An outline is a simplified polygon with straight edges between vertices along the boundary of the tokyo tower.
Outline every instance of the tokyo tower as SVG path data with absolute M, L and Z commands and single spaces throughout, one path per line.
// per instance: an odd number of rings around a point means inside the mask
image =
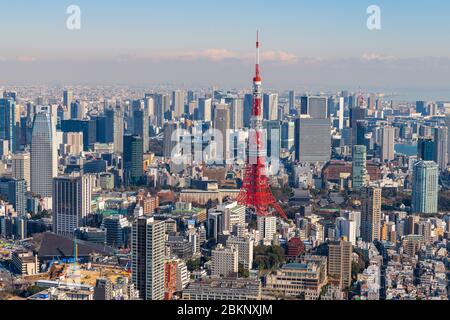
M 262 79 L 260 74 L 259 51 L 260 44 L 259 41 L 259 33 L 257 33 L 256 52 L 256 65 L 255 76 L 253 79 L 253 103 L 251 117 L 251 129 L 249 135 L 249 152 L 246 165 L 242 189 L 241 189 L 237 199 L 239 204 L 255 210 L 255 213 L 259 216 L 271 216 L 276 212 L 284 219 L 288 220 L 286 215 L 273 195 L 269 185 L 266 169 L 266 161 L 265 136 L 263 126 L 262 91 L 261 87 L 262 83 Z

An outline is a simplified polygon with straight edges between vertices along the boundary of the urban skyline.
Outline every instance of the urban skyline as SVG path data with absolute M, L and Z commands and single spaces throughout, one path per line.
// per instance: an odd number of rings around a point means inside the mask
M 36 28 L 49 27 L 40 43 L 30 41 L 29 55 L 11 58 L 18 46 L 8 37 L 0 71 L 6 83 L 0 83 L 0 300 L 48 301 L 78 300 L 172 301 L 164 311 L 168 314 L 208 317 L 220 311 L 209 307 L 210 301 L 219 301 L 231 314 L 261 316 L 280 312 L 271 308 L 283 300 L 290 305 L 296 301 L 450 300 L 450 99 L 432 93 L 442 87 L 428 80 L 427 73 L 435 74 L 435 81 L 446 80 L 446 59 L 423 58 L 428 48 L 407 48 L 412 43 L 406 38 L 387 49 L 403 58 L 380 53 L 363 53 L 356 60 L 345 55 L 361 54 L 352 45 L 364 46 L 368 42 L 380 48 L 394 38 L 381 34 L 406 18 L 399 13 L 403 7 L 382 1 L 377 6 L 351 1 L 356 6 L 342 6 L 326 1 L 322 4 L 291 3 L 291 10 L 263 1 L 255 10 L 247 3 L 212 3 L 210 10 L 221 14 L 238 11 L 235 18 L 248 11 L 264 29 L 273 29 L 266 34 L 259 27 L 252 37 L 246 35 L 247 20 L 215 29 L 195 30 L 212 19 L 195 20 L 209 11 L 197 11 L 207 4 L 202 0 L 192 4 L 173 0 L 152 5 L 138 1 L 127 7 L 114 0 L 108 5 L 108 22 L 118 23 L 112 29 L 98 16 L 102 8 L 98 2 L 80 1 L 67 7 L 66 32 L 52 28 L 54 22 L 47 20 Z M 325 45 L 317 43 L 303 52 L 327 51 L 327 57 L 307 61 L 318 78 L 328 82 L 327 73 L 317 72 L 325 66 L 335 76 L 336 85 L 314 83 L 313 73 L 299 73 L 299 64 L 305 63 L 298 55 L 302 43 L 288 43 L 287 51 L 273 51 L 273 44 L 290 42 L 294 27 L 308 26 L 314 31 L 306 39 L 317 40 L 315 32 L 325 35 L 321 41 L 343 30 L 352 46 L 332 53 L 334 40 Z M 222 36 L 223 48 L 230 48 L 233 41 L 240 49 L 206 49 L 173 53 L 199 44 L 193 38 L 214 35 L 211 44 Z M 163 15 L 151 21 L 141 20 L 147 9 L 154 13 L 173 12 L 192 21 L 184 30 L 177 29 L 184 21 L 175 21 L 168 27 Z M 354 19 L 343 20 L 341 29 L 325 30 L 337 21 L 323 11 L 327 2 L 339 18 L 361 13 L 362 30 L 354 30 Z M 158 24 L 166 32 L 149 45 L 140 37 L 147 25 Z M 265 20 L 281 10 L 291 17 L 297 8 L 306 18 L 300 22 L 286 19 L 279 25 Z M 33 82 L 33 75 L 42 65 L 40 55 L 48 57 L 46 71 L 37 84 L 19 84 L 14 79 Z M 28 7 L 44 18 L 59 10 L 48 3 Z M 408 18 L 435 12 L 436 8 L 411 5 Z M 427 44 L 439 44 L 445 35 L 435 22 L 431 26 L 437 32 L 427 37 Z M 139 63 L 148 59 L 162 70 L 170 66 L 171 72 L 163 71 L 168 83 L 153 69 Z M 141 56 L 114 57 L 125 47 L 134 51 L 141 45 Z M 136 84 L 150 77 L 141 78 L 140 72 L 154 73 L 160 84 Z M 390 83 L 400 83 L 414 94 L 389 91 Z M 104 74 L 110 81 L 89 76 L 99 72 L 98 65 L 113 72 Z M 108 46 L 115 38 L 101 37 L 102 32 L 115 33 L 116 40 L 114 48 Z M 14 4 L 5 5 L 11 12 L 6 21 L 18 14 Z M 152 58 L 144 49 L 160 43 Z M 363 86 L 358 71 L 375 84 Z M 54 61 L 79 69 L 75 75 L 70 68 L 58 68 Z M 227 301 L 248 299 L 253 307 Z M 185 36 L 178 42 L 169 41 L 179 31 Z M 60 40 L 59 50 L 45 43 Z M 280 70 L 287 81 L 280 81 L 274 70 Z M 15 29 L 18 35 L 26 29 L 26 23 Z M 57 69 L 56 83 L 47 83 Z M 124 67 L 120 81 L 126 84 L 113 84 Z M 229 87 L 220 81 L 243 84 Z M 136 83 L 127 79 L 127 74 L 134 75 Z M 85 84 L 77 83 L 77 77 L 84 77 Z M 391 79 L 383 69 L 397 75 Z M 206 307 L 193 307 L 200 300 Z M 321 13 L 321 19 L 307 13 Z M 251 42 L 254 52 L 246 53 Z M 140 31 L 131 37 L 133 27 Z M 332 60 L 338 65 L 326 66 Z

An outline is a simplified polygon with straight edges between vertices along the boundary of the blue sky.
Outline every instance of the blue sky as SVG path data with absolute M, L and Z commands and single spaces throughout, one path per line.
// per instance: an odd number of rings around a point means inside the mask
M 263 57 L 267 65 L 267 72 L 274 75 L 272 86 L 282 79 L 281 85 L 336 86 L 340 80 L 334 76 L 337 71 L 355 73 L 356 80 L 342 79 L 343 85 L 381 85 L 384 77 L 400 85 L 421 86 L 422 82 L 410 77 L 423 75 L 432 77 L 437 85 L 449 81 L 450 37 L 450 2 L 442 0 L 417 1 L 393 0 L 319 0 L 315 1 L 303 0 L 225 0 L 162 0 L 158 1 L 140 0 L 123 1 L 115 0 L 38 0 L 0 0 L 0 33 L 2 37 L 0 56 L 0 71 L 6 76 L 4 80 L 19 81 L 22 76 L 31 80 L 38 78 L 36 74 L 45 69 L 49 81 L 81 81 L 86 78 L 96 81 L 105 81 L 100 75 L 108 70 L 108 79 L 119 75 L 142 82 L 155 82 L 159 77 L 168 82 L 174 76 L 187 83 L 192 73 L 196 73 L 195 81 L 213 81 L 208 75 L 222 72 L 222 78 L 214 81 L 241 85 L 241 73 L 238 82 L 230 71 L 230 62 L 239 70 L 248 65 L 250 70 L 256 28 L 261 30 Z M 366 27 L 366 8 L 372 4 L 380 5 L 382 15 L 382 31 L 369 31 Z M 66 8 L 72 4 L 78 5 L 82 12 L 80 32 L 66 30 Z M 71 63 L 67 67 L 73 74 L 72 78 L 56 77 L 62 63 Z M 307 75 L 297 80 L 294 70 Z M 143 68 L 152 68 L 142 73 L 134 71 Z M 172 71 L 174 63 L 177 67 L 177 72 Z M 430 81 L 422 81 L 424 85 L 430 85 Z M 325 71 L 323 78 L 316 75 Z M 87 70 L 83 75 L 80 68 Z M 114 66 L 119 60 L 120 66 Z M 392 73 L 397 75 L 393 80 Z

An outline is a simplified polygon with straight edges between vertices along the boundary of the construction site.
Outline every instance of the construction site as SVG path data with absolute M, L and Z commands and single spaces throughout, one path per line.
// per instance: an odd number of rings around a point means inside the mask
M 131 273 L 121 268 L 103 265 L 93 265 L 89 263 L 85 264 L 72 264 L 56 262 L 50 267 L 48 271 L 37 275 L 23 277 L 24 282 L 31 284 L 35 284 L 39 281 L 50 281 L 57 282 L 61 284 L 76 285 L 95 286 L 97 278 L 101 278 L 108 279 L 115 283 L 118 278 L 126 277 L 127 278 L 131 277 Z

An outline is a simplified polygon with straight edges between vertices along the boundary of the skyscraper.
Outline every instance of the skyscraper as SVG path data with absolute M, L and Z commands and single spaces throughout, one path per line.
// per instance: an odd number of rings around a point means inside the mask
M 339 282 L 339 285 L 342 289 L 351 287 L 352 271 L 352 258 L 353 250 L 352 243 L 347 241 L 341 240 L 342 241 L 333 242 L 329 243 L 328 247 L 329 251 L 328 256 L 328 274 L 332 280 L 335 280 Z
M 230 157 L 230 143 L 228 133 L 229 128 L 230 130 L 230 109 L 229 105 L 225 104 L 218 104 L 215 108 L 214 128 L 222 134 L 222 138 L 220 142 L 222 145 L 222 150 L 219 151 L 222 153 L 222 158 L 225 163 Z
M 361 223 L 361 236 L 364 242 L 372 242 L 376 240 L 380 240 L 381 218 L 381 211 L 382 199 L 381 188 L 367 187 L 362 190 L 362 200 Z
M 244 99 L 240 98 L 233 98 L 231 102 L 230 125 L 231 129 L 238 130 L 244 128 Z
M 241 98 L 234 98 L 231 103 L 231 116 L 230 114 L 231 120 L 231 129 L 233 129 L 238 130 L 243 128 L 244 126 L 244 100 Z
M 381 161 L 383 162 L 390 161 L 394 160 L 395 152 L 395 128 L 391 127 L 383 127 L 381 133 Z
M 303 115 L 307 115 L 309 114 L 308 105 L 308 96 L 301 96 L 300 99 L 300 114 Z
M 295 145 L 295 122 L 291 121 L 285 121 L 282 123 L 281 130 L 281 147 L 290 151 L 292 151 Z
M 170 112 L 170 96 L 166 94 L 154 94 L 153 96 L 155 107 L 155 115 L 157 119 L 157 125 L 158 127 L 162 127 L 164 123 L 164 120 L 172 118 L 169 116 Z
M 8 98 L 0 98 L 0 140 L 7 140 L 9 149 L 11 152 L 15 152 L 16 148 L 16 128 L 15 130 L 16 124 L 16 120 L 15 122 L 16 114 L 16 103 L 14 99 Z
M 291 113 L 296 110 L 296 94 L 293 90 L 289 92 L 289 112 Z
M 437 163 L 440 170 L 445 171 L 447 167 L 449 161 L 448 156 L 448 128 L 444 126 L 440 127 L 434 128 L 434 161 Z
M 26 191 L 26 184 L 25 180 L 21 179 L 0 178 L 0 195 L 8 201 L 14 208 L 16 212 L 19 217 L 23 217 L 27 214 L 26 207 L 26 199 L 25 195 Z
M 206 121 L 211 121 L 212 117 L 212 99 L 210 98 L 203 98 L 199 99 L 199 104 L 198 109 L 197 120 Z
M 174 113 L 175 118 L 179 117 L 178 118 L 183 116 L 185 112 L 184 110 L 185 106 L 185 92 L 180 90 L 178 90 L 173 92 L 172 97 L 172 109 Z
M 344 101 L 345 101 L 344 97 L 340 97 L 339 100 L 339 107 L 337 113 L 337 114 L 339 121 L 339 128 L 338 128 L 341 132 L 344 128 Z
M 142 181 L 144 175 L 143 168 L 143 140 L 140 136 L 136 135 L 124 135 L 124 152 L 123 156 L 124 166 L 124 181 L 126 185 L 139 185 Z
M 281 142 L 281 125 L 280 121 L 276 120 L 270 121 L 264 121 L 264 128 L 266 131 L 266 154 L 268 158 L 274 158 L 279 159 L 280 154 Z
M 66 132 L 83 132 L 83 143 L 85 151 L 89 151 L 90 146 L 97 142 L 106 142 L 105 137 L 105 124 L 106 120 L 105 117 L 97 117 L 96 119 L 86 120 L 61 120 L 61 131 Z
M 114 143 L 114 151 L 117 153 L 123 153 L 123 147 L 124 125 L 124 121 L 122 111 L 118 108 L 112 108 L 105 111 L 105 139 L 107 143 Z
M 437 164 L 432 161 L 423 161 L 423 160 L 415 163 L 413 171 L 413 179 L 412 183 L 413 187 L 412 206 L 412 213 L 432 214 L 438 212 L 438 186 L 439 170 Z
M 307 98 L 307 113 L 311 118 L 316 119 L 324 119 L 328 118 L 328 99 L 327 97 L 317 96 L 311 96 Z
M 368 122 L 365 120 L 358 120 L 356 126 L 357 124 L 356 133 L 356 144 L 358 145 L 362 145 L 366 146 L 367 149 L 369 149 L 369 146 L 367 142 L 366 135 L 368 132 Z
M 352 171 L 352 190 L 360 190 L 366 184 L 367 176 L 366 163 L 367 155 L 366 146 L 357 145 L 353 147 Z
M 85 116 L 85 107 L 83 103 L 84 102 L 76 101 L 72 102 L 70 106 L 70 118 L 73 119 L 77 119 L 82 120 Z
M 422 115 L 426 115 L 427 107 L 427 105 L 425 101 L 417 101 L 416 104 L 416 113 L 420 113 Z
M 232 245 L 230 247 L 226 248 L 219 244 L 216 249 L 211 252 L 212 261 L 211 270 L 211 274 L 214 276 L 220 276 L 225 277 L 236 276 L 238 272 L 238 264 L 239 260 L 238 249 L 236 246 Z
M 434 161 L 435 157 L 435 144 L 432 138 L 428 138 L 422 137 L 418 139 L 418 152 L 417 159 L 419 160 L 430 161 Z
M 245 94 L 244 99 L 244 116 L 243 114 L 244 127 L 249 128 L 251 125 L 251 116 L 253 104 L 253 95 L 251 94 Z
M 31 192 L 37 195 L 48 198 L 52 197 L 53 191 L 53 178 L 57 176 L 58 171 L 57 164 L 57 152 L 54 140 L 56 136 L 50 113 L 48 109 L 42 109 L 41 112 L 35 114 L 32 130 L 31 149 L 30 157 L 31 167 Z
M 361 107 L 357 106 L 359 107 L 351 107 L 350 110 L 350 119 L 351 137 L 352 145 L 356 145 L 357 143 L 357 122 L 360 120 L 365 120 L 367 111 L 366 108 Z M 351 99 L 352 101 L 356 99 Z
M 144 105 L 143 101 L 139 100 L 133 102 L 133 134 L 141 137 L 143 141 L 143 153 L 147 152 L 149 148 L 149 121 L 148 110 Z
M 264 119 L 269 121 L 274 120 L 278 120 L 278 94 L 274 93 L 270 93 L 272 94 L 264 94 L 263 99 L 263 111 Z
M 75 229 L 80 227 L 85 226 L 87 216 L 91 213 L 91 189 L 92 191 L 91 178 L 88 174 L 81 176 L 74 176 L 58 177 L 53 180 L 54 186 L 53 199 L 53 230 L 56 234 L 69 237 L 73 236 Z
M 31 181 L 30 172 L 30 154 L 25 152 L 23 153 L 14 154 L 12 158 L 12 177 L 15 179 L 21 180 L 25 180 L 27 185 L 26 190 L 30 190 Z
M 140 217 L 133 223 L 132 232 L 131 250 L 132 258 L 132 280 L 139 292 L 140 298 L 147 300 L 164 300 L 164 268 L 165 246 L 165 225 L 164 221 L 156 221 L 152 218 L 146 217 Z
M 172 153 L 174 149 L 179 142 L 179 138 L 178 129 L 180 129 L 180 126 L 178 122 L 168 122 L 164 124 L 164 137 L 163 152 L 163 156 L 166 158 L 170 158 L 172 157 Z
M 275 237 L 277 230 L 276 225 L 277 221 L 275 216 L 271 216 L 265 217 L 259 216 L 257 219 L 257 225 L 259 232 L 260 237 L 260 241 L 265 245 L 271 245 L 272 241 L 276 238 Z
M 63 106 L 67 108 L 68 109 L 70 109 L 73 99 L 73 92 L 70 90 L 64 90 L 63 93 Z
M 194 91 L 190 90 L 187 93 L 187 100 L 188 104 L 195 100 L 195 95 Z
M 307 162 L 311 163 L 318 162 L 326 162 L 330 160 L 331 154 L 331 124 L 329 119 L 321 119 L 303 118 L 297 118 L 295 125 L 295 150 L 296 160 L 300 162 Z
M 447 157 L 449 166 L 450 164 L 450 108 L 446 108 L 445 113 L 445 125 L 447 129 L 448 134 L 447 139 L 447 152 L 448 156 Z

